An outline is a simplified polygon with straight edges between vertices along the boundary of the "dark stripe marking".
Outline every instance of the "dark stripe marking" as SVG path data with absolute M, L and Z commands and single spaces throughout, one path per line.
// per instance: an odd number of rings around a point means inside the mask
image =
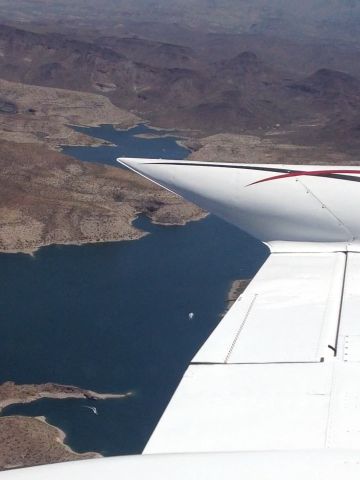
M 360 181 L 360 178 L 347 175 L 338 175 L 344 173 L 355 174 L 359 174 L 360 172 L 359 170 L 315 170 L 313 171 L 295 171 L 280 175 L 269 177 L 249 184 L 249 186 L 261 183 L 278 179 L 282 179 L 286 178 L 302 176 L 320 176 L 328 178 L 333 178 L 345 180 L 356 181 Z
M 351 181 L 360 182 L 360 178 L 349 175 L 343 175 L 343 173 L 360 175 L 360 170 L 318 170 L 308 171 L 279 168 L 261 167 L 251 166 L 232 165 L 201 163 L 190 163 L 182 161 L 178 162 L 166 162 L 166 164 L 184 166 L 182 165 L 193 166 L 202 166 L 209 167 L 228 168 L 249 170 L 279 173 L 282 175 L 277 175 L 256 181 L 246 186 L 250 186 L 273 180 L 302 176 L 319 176 L 332 179 L 337 179 Z M 154 162 L 148 164 L 155 165 L 163 165 L 163 162 Z

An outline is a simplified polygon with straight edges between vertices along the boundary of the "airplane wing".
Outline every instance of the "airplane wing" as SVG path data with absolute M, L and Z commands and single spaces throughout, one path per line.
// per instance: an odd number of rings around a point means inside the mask
M 10 471 L 0 472 L 0 480 L 97 480 L 101 479 L 112 480 L 217 480 L 228 478 L 233 478 L 237 480 L 321 480 L 329 479 L 354 480 L 359 478 L 359 457 L 357 452 L 349 450 L 336 451 L 323 449 L 316 451 L 307 450 L 303 451 L 275 451 L 228 453 L 213 453 L 150 455 L 140 455 L 76 461 L 19 469 Z
M 298 250 L 318 251 L 320 243 L 324 249 L 345 248 L 348 243 L 359 248 L 360 222 L 355 210 L 360 200 L 360 168 L 350 167 L 335 168 L 330 166 L 270 165 L 158 160 L 154 159 L 132 159 L 122 158 L 117 160 L 132 170 L 240 228 L 269 245 L 271 251 Z
M 264 265 L 193 359 L 141 456 L 92 460 L 24 469 L 2 473 L 4 479 L 59 478 L 74 475 L 79 479 L 112 478 L 207 479 L 231 477 L 248 480 L 323 479 L 358 479 L 360 475 L 360 312 L 360 217 L 357 211 L 360 200 L 360 170 L 353 167 L 231 164 L 143 159 L 118 159 L 127 167 L 243 229 L 268 245 L 271 253 Z
M 360 216 L 353 206 L 360 205 L 360 169 L 349 167 L 233 164 L 130 159 L 119 159 L 124 165 L 254 235 L 269 246 L 271 254 L 258 273 L 193 359 L 181 382 L 146 447 L 144 453 L 207 452 L 324 449 L 360 449 L 360 384 L 355 380 L 360 373 L 360 322 L 357 318 L 357 308 L 360 303 L 360 255 L 359 250 Z

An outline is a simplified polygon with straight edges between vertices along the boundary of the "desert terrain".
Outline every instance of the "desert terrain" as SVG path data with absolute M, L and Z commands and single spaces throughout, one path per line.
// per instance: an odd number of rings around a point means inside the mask
M 62 145 L 98 145 L 104 142 L 74 131 L 70 125 L 94 125 L 109 123 L 125 129 L 143 120 L 150 121 L 153 126 L 180 130 L 185 143 L 192 149 L 191 159 L 251 162 L 356 164 L 358 160 L 360 117 L 360 84 L 356 60 L 359 54 L 353 43 L 315 42 L 311 51 L 308 37 L 302 50 L 299 38 L 293 39 L 288 48 L 279 38 L 266 44 L 264 35 L 243 33 L 214 33 L 205 35 L 203 31 L 192 31 L 193 38 L 199 40 L 194 46 L 184 45 L 135 36 L 89 35 L 87 29 L 75 36 L 29 25 L 2 24 L 0 28 L 0 139 L 1 189 L 0 250 L 32 252 L 40 246 L 56 243 L 81 243 L 140 238 L 144 234 L 131 225 L 138 214 L 145 213 L 158 223 L 179 224 L 205 216 L 199 210 L 119 169 L 85 164 L 52 152 Z M 299 62 L 294 69 L 293 53 L 301 51 Z M 313 56 L 319 54 L 317 67 Z M 163 38 L 168 36 L 164 27 Z
M 50 150 L 41 145 L 3 141 L 0 144 L 1 197 L 0 216 L 0 250 L 4 252 L 33 252 L 41 246 L 53 244 L 76 244 L 107 241 L 130 240 L 141 238 L 145 233 L 133 226 L 132 222 L 140 213 L 144 213 L 157 223 L 170 224 L 180 224 L 203 217 L 204 213 L 192 205 L 127 171 L 119 168 L 82 162 Z
M 98 10 L 96 1 L 77 1 L 19 0 L 16 5 L 8 0 L 0 1 L 0 251 L 32 253 L 42 246 L 54 244 L 77 244 L 138 239 L 146 234 L 132 224 L 139 214 L 146 214 L 153 222 L 165 225 L 179 225 L 205 217 L 204 212 L 128 171 L 119 168 L 82 162 L 61 153 L 61 145 L 99 146 L 105 142 L 77 132 L 70 126 L 112 124 L 123 130 L 146 120 L 153 126 L 181 132 L 182 142 L 191 149 L 191 160 L 261 163 L 359 164 L 360 128 L 360 8 L 357 2 L 345 0 L 289 2 L 277 1 L 191 0 L 184 2 L 108 0 Z M 64 433 L 47 424 L 44 418 L 0 417 L 0 469 L 64 460 L 95 457 L 97 453 L 77 454 L 64 445 Z M 13 403 L 24 403 L 40 398 L 105 398 L 97 393 L 61 385 L 18 385 L 8 382 L 0 385 L 0 408 Z M 245 280 L 234 282 L 228 298 L 229 307 L 246 286 Z
M 43 417 L 7 416 L 9 417 L 0 417 L 0 470 L 50 463 L 58 461 L 66 461 L 100 457 L 100 454 L 93 452 L 79 454 L 73 451 L 64 443 L 65 439 L 64 433 L 56 427 L 49 425 Z M 7 406 L 18 403 L 28 403 L 43 398 L 77 398 L 94 400 L 112 398 L 125 398 L 132 393 L 116 394 L 101 394 L 88 390 L 66 385 L 61 385 L 49 383 L 41 385 L 17 385 L 12 382 L 6 382 L 0 385 L 0 411 Z

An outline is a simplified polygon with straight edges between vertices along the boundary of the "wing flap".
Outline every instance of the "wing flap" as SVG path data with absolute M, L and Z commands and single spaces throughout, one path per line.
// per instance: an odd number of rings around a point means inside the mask
M 194 358 L 148 443 L 143 453 L 192 451 L 197 452 L 214 451 L 321 448 L 357 448 L 360 437 L 360 388 L 356 380 L 360 373 L 358 333 L 360 329 L 357 310 L 360 294 L 359 281 L 360 257 L 358 253 L 339 253 L 272 254 L 250 284 Z M 340 328 L 339 342 L 352 338 L 352 353 L 348 352 L 349 345 L 344 344 L 336 357 L 333 346 L 337 345 L 338 328 Z
M 194 358 L 192 362 L 203 363 L 265 363 L 288 362 L 318 362 L 329 354 L 333 357 L 334 353 L 327 345 L 334 346 L 336 342 L 336 335 L 340 312 L 346 254 L 338 253 L 271 254 L 252 282 L 223 319 L 213 333 Z
M 144 453 L 149 454 L 159 453 L 243 451 L 322 448 L 326 442 L 327 425 L 332 379 L 332 365 L 326 361 L 322 363 L 272 364 L 252 364 L 190 365 L 172 399 L 145 448 Z

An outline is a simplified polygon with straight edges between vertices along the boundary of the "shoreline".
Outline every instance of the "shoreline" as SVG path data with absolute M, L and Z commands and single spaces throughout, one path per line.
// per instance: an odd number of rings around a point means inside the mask
M 46 417 L 42 416 L 10 415 L 1 417 L 1 411 L 10 405 L 30 403 L 44 398 L 55 399 L 63 399 L 70 398 L 96 400 L 117 399 L 124 399 L 133 395 L 132 391 L 119 394 L 109 393 L 100 393 L 90 390 L 70 385 L 63 385 L 54 383 L 38 384 L 15 384 L 15 382 L 8 381 L 0 385 L 0 471 L 8 470 L 14 468 L 92 458 L 100 458 L 104 456 L 94 450 L 82 453 L 74 451 L 66 442 L 66 432 L 47 421 Z
M 55 235 L 55 238 L 41 238 L 41 231 L 27 241 L 5 241 L 0 247 L 0 254 L 21 254 L 34 256 L 41 247 L 71 245 L 75 246 L 137 240 L 149 234 L 149 232 L 138 230 L 133 224 L 140 214 L 145 214 L 150 220 L 152 224 L 166 227 L 171 226 L 183 226 L 192 221 L 199 221 L 208 215 L 204 212 L 200 212 L 193 207 L 188 207 L 180 205 L 163 192 L 161 197 L 165 197 L 160 206 L 155 211 L 148 209 L 147 203 L 151 206 L 152 198 L 146 199 L 148 189 L 139 185 L 135 190 L 143 196 L 141 211 L 127 219 L 129 228 L 124 228 L 120 225 L 118 229 L 106 224 L 101 225 L 101 219 L 96 219 L 98 226 L 94 232 L 89 231 L 86 238 L 77 238 L 76 232 L 66 232 L 68 237 L 75 233 L 74 237 L 61 239 L 61 235 Z M 183 132 L 178 132 L 173 129 L 168 130 L 153 126 L 139 118 L 132 118 L 125 128 L 119 122 L 103 124 L 103 120 L 85 123 L 70 123 L 65 126 L 70 132 L 73 125 L 91 129 L 95 126 L 111 125 L 115 130 L 122 131 L 130 130 L 143 124 L 152 130 L 166 132 L 164 135 L 157 134 L 157 138 L 179 135 Z M 94 144 L 74 142 L 73 147 L 90 147 L 94 148 L 116 145 L 101 139 L 96 138 L 89 135 L 89 139 L 99 143 Z M 189 154 L 193 151 L 187 146 L 188 139 L 185 135 L 175 141 L 188 150 Z M 93 165 L 91 161 L 89 166 L 84 168 L 106 169 L 107 165 L 97 164 Z M 69 157 L 68 158 L 81 163 L 73 166 L 74 170 L 83 168 L 79 164 L 88 162 Z M 56 150 L 60 151 L 71 144 L 56 144 Z M 41 225 L 34 225 L 29 222 L 29 229 L 36 228 L 42 228 Z M 120 224 L 122 220 L 120 214 L 113 219 L 118 218 Z M 42 224 L 46 231 L 46 223 Z M 105 173 L 108 178 L 109 173 Z M 14 240 L 18 240 L 15 235 Z M 17 242 L 19 246 L 14 246 Z
M 237 279 L 232 282 L 228 291 L 227 296 L 225 302 L 226 306 L 224 312 L 223 311 L 223 316 L 227 313 L 238 299 L 240 295 L 244 292 L 250 283 L 252 279 L 248 279 Z
M 18 249 L 4 249 L 0 247 L 0 254 L 19 254 L 28 255 L 32 257 L 35 257 L 38 251 L 43 248 L 50 247 L 77 246 L 79 247 L 87 245 L 100 245 L 105 244 L 139 240 L 151 234 L 151 232 L 141 230 L 136 227 L 133 227 L 139 232 L 137 236 L 131 235 L 124 235 L 120 238 L 96 239 L 77 240 L 66 242 L 53 242 L 42 243 L 32 248 Z M 173 227 L 186 226 L 188 223 L 201 221 L 210 215 L 208 212 L 203 212 L 191 218 L 174 222 L 170 222 L 158 221 L 154 218 L 143 213 L 134 217 L 130 225 L 133 226 L 133 223 L 143 214 L 150 221 L 152 225 L 167 227 Z
M 16 101 L 18 109 L 15 117 L 5 116 L 0 117 L 1 131 L 1 140 L 12 141 L 16 143 L 28 143 L 45 145 L 53 151 L 59 150 L 59 145 L 98 145 L 105 144 L 103 140 L 89 137 L 71 129 L 70 125 L 86 125 L 90 127 L 99 126 L 106 123 L 120 126 L 124 128 L 131 128 L 142 121 L 140 117 L 115 105 L 105 96 L 98 93 L 82 92 L 66 89 L 33 85 L 0 79 L 0 85 L 3 95 L 12 101 Z
M 37 252 L 43 248 L 52 247 L 60 247 L 75 246 L 79 247 L 87 245 L 94 245 L 112 243 L 116 243 L 126 241 L 132 241 L 139 240 L 150 234 L 150 232 L 143 231 L 139 230 L 140 234 L 139 236 L 135 238 L 132 236 L 125 237 L 117 239 L 117 238 L 106 239 L 96 240 L 98 239 L 90 240 L 83 240 L 85 241 L 77 240 L 72 241 L 59 243 L 57 242 L 53 242 L 43 243 L 38 245 L 33 248 L 25 249 L 4 249 L 0 248 L 0 254 L 21 254 L 28 255 L 35 258 Z M 134 218 L 135 222 L 138 217 Z
M 59 428 L 47 422 L 46 418 L 42 416 L 34 417 L 27 417 L 19 415 L 5 417 L 0 418 L 1 431 L 0 432 L 0 438 L 2 445 L 0 452 L 0 471 L 7 471 L 18 468 L 22 468 L 40 465 L 71 461 L 99 458 L 104 457 L 99 452 L 91 451 L 80 453 L 75 451 L 66 443 L 66 433 Z
M 74 386 L 55 383 L 35 384 L 15 384 L 15 382 L 7 381 L 0 385 L 0 413 L 5 408 L 11 405 L 20 404 L 27 404 L 44 398 L 53 399 L 66 399 L 70 398 L 79 399 L 99 400 L 116 399 L 120 399 L 127 398 L 133 395 L 131 391 L 123 393 L 99 393 L 92 390 Z M 9 396 L 4 398 L 1 397 L 7 395 Z
M 80 458 L 78 459 L 82 459 L 85 457 L 83 457 L 85 454 L 87 459 L 89 454 L 94 456 L 91 458 L 101 458 L 105 457 L 103 455 L 99 453 L 94 451 L 90 451 L 85 453 L 81 453 L 77 452 L 70 447 L 66 442 L 66 438 L 67 436 L 65 432 L 58 427 L 54 425 L 53 425 L 47 421 L 46 417 L 42 416 L 37 416 L 39 417 L 30 417 L 42 422 L 52 429 L 55 429 L 58 434 L 58 440 L 60 444 L 64 447 L 64 449 L 73 455 L 74 455 Z

